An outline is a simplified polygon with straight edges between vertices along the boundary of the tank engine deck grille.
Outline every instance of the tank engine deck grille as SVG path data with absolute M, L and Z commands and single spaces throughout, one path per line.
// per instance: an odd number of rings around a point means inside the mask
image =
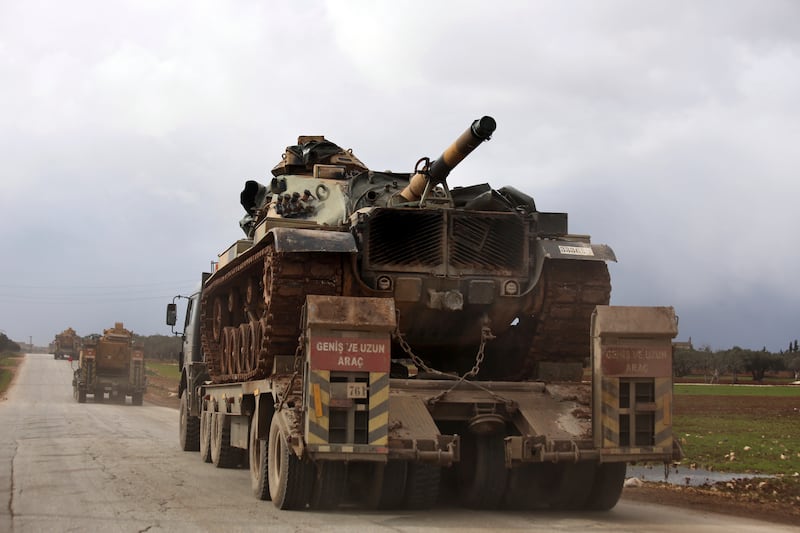
M 378 210 L 370 220 L 369 233 L 369 260 L 371 265 L 383 265 L 393 268 L 413 266 L 435 267 L 442 263 L 442 243 L 444 226 L 442 213 L 438 211 L 398 210 Z
M 524 221 L 518 217 L 477 215 L 469 213 L 454 213 L 452 227 L 453 237 L 450 241 L 450 264 L 459 271 L 480 272 L 499 270 L 510 272 L 517 271 L 524 266 L 525 246 L 526 241 Z
M 492 275 L 518 275 L 525 272 L 528 252 L 525 220 L 513 214 L 475 212 L 462 212 L 447 210 L 387 209 L 376 209 L 369 220 L 365 256 L 368 268 L 375 270 L 395 270 L 407 272 L 425 272 L 441 275 L 487 274 Z

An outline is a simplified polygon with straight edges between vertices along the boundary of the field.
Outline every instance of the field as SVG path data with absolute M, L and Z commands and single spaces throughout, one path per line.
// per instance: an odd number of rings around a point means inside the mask
M 625 496 L 634 499 L 644 499 L 790 523 L 800 522 L 800 386 L 698 385 L 676 384 L 673 427 L 685 454 L 682 464 L 711 470 L 743 474 L 738 480 L 699 487 L 689 487 L 649 483 L 642 489 L 626 489 Z
M 0 356 L 0 400 L 11 383 L 16 367 L 22 359 L 22 356 L 18 354 L 2 353 Z

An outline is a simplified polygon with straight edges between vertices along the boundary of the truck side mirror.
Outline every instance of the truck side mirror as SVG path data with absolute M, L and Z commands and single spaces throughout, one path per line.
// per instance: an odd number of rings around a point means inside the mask
M 174 327 L 177 322 L 177 306 L 174 302 L 167 305 L 166 316 L 166 324 Z

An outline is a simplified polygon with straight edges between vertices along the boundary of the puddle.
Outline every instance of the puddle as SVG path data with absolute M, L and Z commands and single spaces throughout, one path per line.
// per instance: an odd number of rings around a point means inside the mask
M 729 481 L 735 479 L 760 477 L 758 478 L 769 478 L 774 476 L 762 474 L 732 473 L 711 471 L 697 468 L 693 469 L 682 465 L 671 465 L 666 479 L 664 464 L 654 465 L 628 465 L 626 477 L 652 482 L 664 482 L 676 485 L 693 486 Z

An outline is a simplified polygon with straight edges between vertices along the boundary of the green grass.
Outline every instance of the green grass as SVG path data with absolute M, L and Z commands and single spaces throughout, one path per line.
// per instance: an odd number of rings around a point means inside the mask
M 4 393 L 9 387 L 13 374 L 10 370 L 5 370 L 1 367 L 12 367 L 18 365 L 22 358 L 22 356 L 18 354 L 8 353 L 2 353 L 0 356 L 0 394 Z
M 800 398 L 800 386 L 785 385 L 783 386 L 753 386 L 731 385 L 702 385 L 674 384 L 674 394 L 679 395 L 708 396 L 745 396 L 780 397 L 790 397 L 795 396 Z
M 783 474 L 789 476 L 800 471 L 800 386 L 747 387 L 728 385 L 711 385 L 705 386 L 675 385 L 676 405 L 691 405 L 684 414 L 678 407 L 673 420 L 674 434 L 680 441 L 686 456 L 681 463 L 719 471 L 740 473 Z
M 148 361 L 146 363 L 146 370 L 149 375 L 157 375 L 163 377 L 177 380 L 180 379 L 180 370 L 177 363 L 168 363 Z

